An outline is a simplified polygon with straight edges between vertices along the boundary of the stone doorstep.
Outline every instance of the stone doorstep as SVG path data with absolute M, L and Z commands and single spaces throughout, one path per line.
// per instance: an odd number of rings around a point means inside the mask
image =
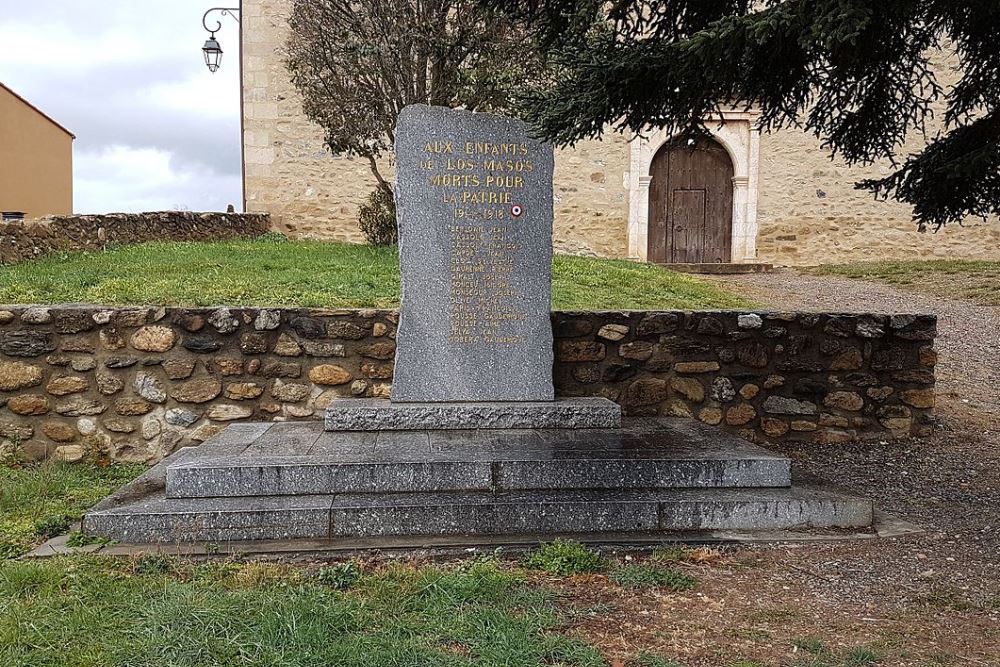
M 241 558 L 268 557 L 295 560 L 301 557 L 318 558 L 340 558 L 370 555 L 374 552 L 389 557 L 409 557 L 416 553 L 426 557 L 468 557 L 476 553 L 491 553 L 501 546 L 508 555 L 525 554 L 536 548 L 539 543 L 559 538 L 575 540 L 615 552 L 644 552 L 670 544 L 720 544 L 743 543 L 756 544 L 779 543 L 783 544 L 854 541 L 879 538 L 893 539 L 927 532 L 921 526 L 875 510 L 873 525 L 854 528 L 831 528 L 760 530 L 706 530 L 634 533 L 514 534 L 499 536 L 451 535 L 431 536 L 309 538 L 209 542 L 159 543 L 152 546 L 154 552 L 188 558 L 216 558 L 234 555 Z M 45 558 L 77 553 L 99 553 L 103 556 L 119 557 L 150 553 L 151 545 L 117 542 L 76 547 L 67 547 L 68 534 L 48 540 L 24 558 Z M 81 530 L 79 521 L 70 529 Z
M 505 493 L 345 495 L 242 498 L 168 499 L 160 492 L 138 502 L 86 515 L 83 525 L 86 533 L 132 544 L 229 541 L 462 535 L 482 537 L 484 541 L 520 534 L 590 534 L 594 533 L 661 534 L 666 540 L 673 531 L 709 530 L 716 531 L 870 528 L 873 522 L 872 501 L 811 488 L 785 489 L 672 490 L 652 492 L 564 491 Z
M 345 399 L 334 401 L 326 410 L 325 425 L 327 431 L 395 431 L 437 429 L 524 429 L 537 428 L 560 429 L 616 428 L 622 424 L 621 407 L 608 399 L 591 397 L 560 399 L 550 402 L 478 402 L 456 403 L 416 403 L 394 402 L 383 399 Z
M 754 274 L 759 273 L 771 273 L 775 270 L 773 264 L 767 263 L 658 263 L 657 266 L 674 271 L 693 274 L 720 275 Z

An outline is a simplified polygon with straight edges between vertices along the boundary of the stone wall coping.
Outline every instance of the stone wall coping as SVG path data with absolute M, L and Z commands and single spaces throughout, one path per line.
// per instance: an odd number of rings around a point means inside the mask
M 11 264 L 34 259 L 56 252 L 102 250 L 110 244 L 127 245 L 153 241 L 212 241 L 257 237 L 271 231 L 270 215 L 260 213 L 159 211 L 157 212 L 46 216 L 41 218 L 0 222 L 0 264 Z
M 118 311 L 132 311 L 143 310 L 171 312 L 182 311 L 209 313 L 222 309 L 234 311 L 252 311 L 269 310 L 287 312 L 307 313 L 316 316 L 361 316 L 383 314 L 398 314 L 399 308 L 328 308 L 264 305 L 242 305 L 238 306 L 223 304 L 200 306 L 150 304 L 132 305 L 117 305 L 90 303 L 58 303 L 0 304 L 0 309 L 15 312 L 28 309 Z M 780 321 L 784 319 L 813 315 L 828 318 L 919 318 L 926 323 L 937 322 L 938 314 L 917 312 L 879 313 L 868 311 L 855 312 L 839 311 L 778 311 L 759 309 L 719 309 L 715 310 L 679 309 L 669 310 L 647 309 L 625 309 L 621 310 L 551 310 L 552 314 L 571 317 L 584 316 L 632 316 L 646 314 L 687 314 L 729 316 L 744 314 L 754 314 L 768 320 Z

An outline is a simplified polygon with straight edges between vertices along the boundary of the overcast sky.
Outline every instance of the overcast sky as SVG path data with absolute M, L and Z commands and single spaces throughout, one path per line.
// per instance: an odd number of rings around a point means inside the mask
M 225 210 L 227 203 L 241 208 L 239 81 L 238 76 L 238 25 L 230 18 L 223 18 L 224 28 L 217 36 L 225 53 L 220 71 L 213 75 L 206 69 L 200 49 L 207 36 L 200 23 L 204 10 L 223 3 L 201 0 L 0 0 L 0 80 L 74 133 L 74 206 L 77 213 L 146 211 L 170 209 Z

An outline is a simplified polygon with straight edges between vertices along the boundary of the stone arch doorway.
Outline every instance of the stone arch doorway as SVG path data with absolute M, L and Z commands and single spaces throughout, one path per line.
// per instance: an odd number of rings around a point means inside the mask
M 677 139 L 666 142 L 656 153 L 650 165 L 647 261 L 658 263 L 727 263 L 732 261 L 733 229 L 733 188 L 734 166 L 726 148 L 708 137 L 694 140 Z
M 725 110 L 706 119 L 706 127 L 715 141 L 726 149 L 734 169 L 731 185 L 733 192 L 732 227 L 732 254 L 728 261 L 736 263 L 752 263 L 757 261 L 756 245 L 758 231 L 757 212 L 760 133 L 755 127 L 758 114 L 753 110 Z M 664 130 L 650 130 L 630 139 L 630 168 L 625 180 L 629 204 L 628 241 L 628 256 L 634 260 L 647 261 L 649 228 L 651 174 L 653 160 L 664 145 L 675 139 Z

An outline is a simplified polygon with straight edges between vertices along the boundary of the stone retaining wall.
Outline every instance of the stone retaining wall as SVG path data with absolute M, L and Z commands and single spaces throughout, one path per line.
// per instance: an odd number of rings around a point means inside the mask
M 392 379 L 397 312 L 384 310 L 198 309 L 0 306 L 0 448 L 18 447 L 33 458 L 57 457 L 76 461 L 89 453 L 104 452 L 119 460 L 156 461 L 180 446 L 203 441 L 236 420 L 307 420 L 320 418 L 331 399 L 350 396 L 387 397 Z M 758 442 L 791 438 L 823 444 L 922 432 L 933 403 L 935 317 L 923 315 L 851 315 L 712 312 L 553 313 L 556 342 L 555 385 L 560 396 L 601 395 L 620 402 L 631 415 L 680 415 L 719 425 Z
M 270 217 L 266 214 L 204 213 L 173 211 L 156 213 L 52 216 L 34 220 L 0 222 L 0 264 L 10 264 L 36 258 L 53 252 L 68 251 L 100 250 L 110 245 L 134 244 L 152 241 L 210 241 L 259 236 L 270 231 Z

